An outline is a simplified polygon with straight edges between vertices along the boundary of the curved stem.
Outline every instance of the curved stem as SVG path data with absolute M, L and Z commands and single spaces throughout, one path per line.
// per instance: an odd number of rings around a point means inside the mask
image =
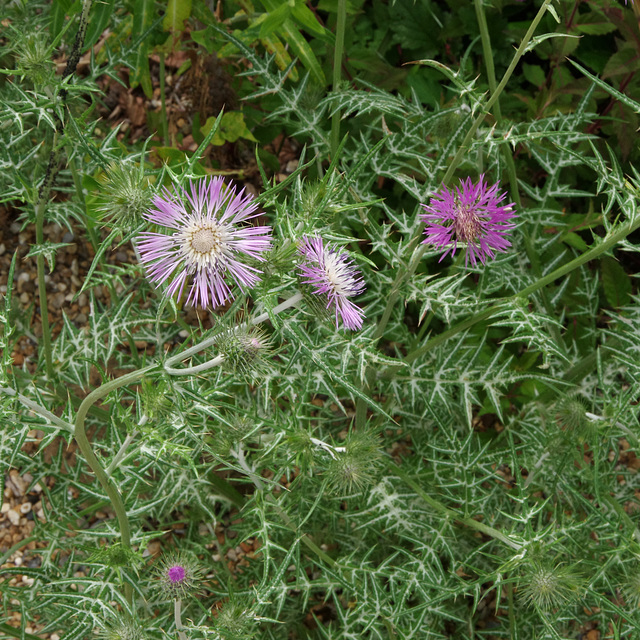
M 177 354 L 166 359 L 165 364 L 165 368 L 170 370 L 171 366 L 215 344 L 220 339 L 220 335 L 218 334 L 204 340 L 201 342 Z M 275 307 L 270 313 L 276 315 L 284 310 L 297 304 L 303 297 L 301 293 L 297 293 Z M 250 320 L 247 324 L 252 325 L 256 325 L 265 321 L 269 318 L 270 314 L 266 312 Z M 182 372 L 183 370 L 172 370 Z
M 186 375 L 197 374 L 220 365 L 225 361 L 225 356 L 219 355 L 212 359 L 199 365 L 198 365 L 181 369 L 178 369 L 169 367 L 165 367 L 165 372 L 170 375 Z
M 85 420 L 88 412 L 92 405 L 112 391 L 118 388 L 137 381 L 147 373 L 157 368 L 157 364 L 131 372 L 108 382 L 93 391 L 84 399 L 79 408 L 76 416 L 74 437 L 84 457 L 107 494 L 116 514 L 120 531 L 122 544 L 127 548 L 131 548 L 131 539 L 130 528 L 125 506 L 118 488 L 111 482 L 101 463 L 96 456 L 86 433 Z M 131 604 L 133 595 L 131 585 L 127 583 L 125 589 L 127 599 Z

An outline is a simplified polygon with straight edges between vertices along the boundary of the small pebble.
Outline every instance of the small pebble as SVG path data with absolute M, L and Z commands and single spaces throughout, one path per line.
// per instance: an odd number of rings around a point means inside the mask
M 22 304 L 28 304 L 30 297 L 28 293 L 27 292 L 23 292 L 20 296 L 19 299 Z
M 7 516 L 10 521 L 14 526 L 18 526 L 20 521 L 20 514 L 16 511 L 13 509 L 11 509 L 7 512 Z
M 62 242 L 67 243 L 71 242 L 73 240 L 74 236 L 74 234 L 72 232 L 68 231 L 63 235 Z
M 26 514 L 30 512 L 32 507 L 31 503 L 28 502 L 24 503 L 20 506 L 20 511 L 22 514 Z
M 1 243 L 0 246 L 0 255 L 2 255 L 6 252 L 6 248 L 4 243 Z

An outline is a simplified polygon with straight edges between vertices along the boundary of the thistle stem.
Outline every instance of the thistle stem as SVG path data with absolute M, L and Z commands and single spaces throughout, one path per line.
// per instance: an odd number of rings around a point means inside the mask
M 119 490 L 110 480 L 101 463 L 96 456 L 86 433 L 85 422 L 87 414 L 92 405 L 115 389 L 136 382 L 149 372 L 157 368 L 157 364 L 131 372 L 104 384 L 93 391 L 83 400 L 76 415 L 74 436 L 77 443 L 88 464 L 107 494 L 116 514 L 120 530 L 122 546 L 131 549 L 131 540 L 130 527 L 125 507 Z M 133 603 L 133 593 L 131 585 L 127 583 L 125 587 L 125 594 L 129 603 Z
M 621 225 L 600 243 L 583 254 L 545 276 L 540 278 L 514 296 L 511 299 L 526 298 L 543 287 L 564 276 L 586 263 L 598 257 L 610 249 L 634 231 L 640 227 L 640 216 L 635 220 Z M 411 352 L 403 359 L 408 364 L 443 342 L 474 325 L 495 315 L 504 307 L 505 302 L 501 301 L 433 338 L 419 348 Z
M 171 369 L 172 365 L 176 364 L 197 353 L 216 344 L 220 340 L 220 335 L 218 334 L 204 340 L 189 348 L 175 355 L 168 358 L 165 362 L 165 371 L 174 375 L 182 375 L 188 369 Z M 289 308 L 297 304 L 303 297 L 301 293 L 297 293 L 275 307 L 271 312 L 272 315 L 276 315 Z M 266 312 L 248 321 L 247 325 L 255 326 L 269 319 L 270 314 Z M 215 362 L 222 356 L 218 356 L 213 360 L 193 368 L 203 367 L 198 370 L 202 371 L 220 364 L 220 362 Z
M 176 629 L 179 640 L 187 640 L 186 634 L 182 631 L 183 627 L 181 619 L 181 599 L 174 599 L 174 616 Z
M 341 78 L 341 70 L 344 47 L 344 42 L 346 22 L 346 0 L 338 0 L 336 39 L 334 53 L 332 86 L 333 93 L 337 91 Z M 331 157 L 334 158 L 339 146 L 340 136 L 340 112 L 336 110 L 332 116 L 331 131 Z

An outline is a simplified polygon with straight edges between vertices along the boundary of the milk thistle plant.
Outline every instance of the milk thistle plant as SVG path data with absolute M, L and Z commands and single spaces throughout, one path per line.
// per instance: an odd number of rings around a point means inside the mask
M 160 14 L 148 0 L 74 3 L 3 3 L 0 46 L 0 296 L 0 638 L 120 639 L 465 640 L 512 638 L 640 637 L 638 496 L 640 301 L 637 289 L 640 174 L 636 139 L 640 83 L 634 72 L 638 3 L 536 0 L 473 1 L 474 14 L 458 2 L 274 2 L 165 3 Z

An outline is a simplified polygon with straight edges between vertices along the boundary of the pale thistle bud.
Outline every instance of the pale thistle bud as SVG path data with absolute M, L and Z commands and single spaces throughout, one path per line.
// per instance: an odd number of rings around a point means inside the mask
M 224 363 L 227 368 L 240 375 L 246 377 L 264 375 L 268 370 L 268 359 L 272 354 L 272 345 L 270 339 L 262 329 L 255 327 L 242 326 L 222 333 L 216 344 L 218 349 L 225 359 Z
M 100 629 L 98 635 L 101 640 L 143 640 L 147 637 L 143 630 L 138 623 L 130 618 L 123 618 L 114 622 L 108 623 Z
M 46 40 L 45 33 L 39 32 L 28 36 L 21 41 L 17 48 L 17 59 L 18 71 L 21 72 L 32 81 L 35 86 L 40 86 L 48 84 L 52 80 L 54 73 L 54 64 L 51 57 L 51 52 Z
M 258 633 L 257 619 L 250 606 L 245 606 L 235 598 L 231 598 L 218 610 L 214 626 L 216 632 L 225 640 L 250 640 Z
M 144 220 L 143 216 L 150 206 L 152 194 L 148 179 L 144 174 L 143 168 L 137 166 L 131 162 L 123 162 L 119 164 L 111 164 L 101 180 L 103 189 L 99 196 L 98 211 L 102 219 L 112 226 L 119 229 L 124 233 L 134 230 Z
M 341 492 L 360 491 L 366 486 L 374 481 L 380 458 L 379 441 L 376 435 L 367 431 L 350 433 L 344 446 L 336 449 L 327 468 L 327 473 L 332 487 Z
M 566 397 L 559 401 L 556 406 L 556 418 L 559 425 L 565 432 L 574 434 L 579 437 L 587 437 L 595 426 L 593 422 L 588 416 L 586 402 L 580 397 L 575 395 Z
M 554 566 L 538 562 L 532 562 L 526 569 L 518 588 L 519 597 L 525 604 L 547 610 L 560 607 L 577 598 L 583 581 L 580 575 L 570 566 L 558 565 Z

